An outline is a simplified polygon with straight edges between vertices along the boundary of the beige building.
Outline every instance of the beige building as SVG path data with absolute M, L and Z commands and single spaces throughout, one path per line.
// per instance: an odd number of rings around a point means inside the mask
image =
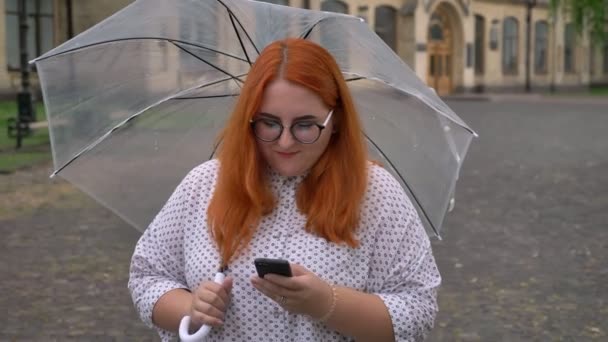
M 561 15 L 553 19 L 546 0 L 537 0 L 534 7 L 529 8 L 525 0 L 269 0 L 268 2 L 313 9 L 346 13 L 363 18 L 378 35 L 402 57 L 418 76 L 443 95 L 456 92 L 511 91 L 524 91 L 527 83 L 534 92 L 552 88 L 580 88 L 595 84 L 608 84 L 608 45 L 593 47 L 587 34 L 579 36 L 567 18 Z M 28 16 L 28 60 L 33 58 L 92 26 L 131 2 L 130 0 L 26 0 Z M 0 70 L 0 93 L 13 94 L 20 89 L 18 0 L 0 0 L 0 29 L 4 30 L 0 37 L 0 62 L 7 67 Z M 31 79 L 35 85 L 35 72 Z M 529 30 L 529 47 L 526 43 Z

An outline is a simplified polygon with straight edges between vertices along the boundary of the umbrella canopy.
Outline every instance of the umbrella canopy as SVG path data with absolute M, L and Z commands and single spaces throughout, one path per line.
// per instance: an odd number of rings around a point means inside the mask
M 347 80 L 364 126 L 371 154 L 396 176 L 416 206 L 427 229 L 437 235 L 452 196 L 460 167 L 474 133 L 361 19 L 352 16 L 287 7 L 246 0 L 140 0 L 133 3 L 87 31 L 34 60 L 40 78 L 49 124 L 55 172 L 74 184 L 140 230 L 144 230 L 187 172 L 195 166 L 213 157 L 217 134 L 229 116 L 250 67 L 264 47 L 275 40 L 291 37 L 305 38 L 320 44 L 333 55 Z

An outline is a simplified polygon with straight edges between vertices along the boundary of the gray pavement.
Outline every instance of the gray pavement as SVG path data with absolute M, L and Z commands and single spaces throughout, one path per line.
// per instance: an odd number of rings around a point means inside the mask
M 605 341 L 608 337 L 608 207 L 608 106 L 594 101 L 536 100 L 503 97 L 477 101 L 469 99 L 448 100 L 454 110 L 481 135 L 472 145 L 458 183 L 456 208 L 446 219 L 443 241 L 433 241 L 434 251 L 444 282 L 439 294 L 440 313 L 429 341 Z M 155 334 L 141 324 L 133 308 L 126 287 L 129 258 L 139 234 L 111 213 L 65 182 L 46 178 L 51 165 L 42 166 L 0 178 L 0 341 L 147 341 L 156 339 Z
M 445 282 L 440 295 L 440 311 L 436 327 L 431 336 L 431 341 L 570 341 L 607 340 L 608 330 L 608 219 L 608 106 L 590 101 L 575 103 L 555 99 L 534 101 L 522 99 L 517 102 L 503 100 L 477 102 L 453 101 L 449 103 L 481 136 L 472 145 L 457 186 L 455 210 L 446 218 L 444 239 L 433 246 Z

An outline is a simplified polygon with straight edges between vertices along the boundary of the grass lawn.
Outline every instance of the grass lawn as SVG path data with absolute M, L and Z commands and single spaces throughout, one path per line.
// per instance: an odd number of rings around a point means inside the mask
M 23 138 L 21 149 L 16 149 L 16 139 L 8 137 L 7 120 L 10 118 L 16 118 L 17 109 L 16 100 L 9 100 L 5 101 L 0 101 L 0 173 L 9 173 L 21 168 L 26 167 L 41 162 L 50 160 L 51 156 L 50 152 L 48 128 L 41 128 L 34 130 L 30 136 Z M 44 106 L 40 103 L 36 103 L 36 118 L 40 121 L 45 120 Z
M 591 95 L 598 96 L 608 96 L 608 86 L 604 86 L 606 87 L 592 87 L 589 92 Z
M 584 97 L 586 96 L 595 98 L 600 97 L 608 97 L 608 86 L 595 86 L 589 88 L 585 90 L 570 92 L 557 90 L 556 92 L 551 93 L 547 93 L 547 96 L 564 96 Z

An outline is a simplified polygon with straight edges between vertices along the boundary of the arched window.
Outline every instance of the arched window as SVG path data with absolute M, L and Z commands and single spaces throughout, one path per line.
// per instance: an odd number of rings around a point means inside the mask
M 504 19 L 503 28 L 503 46 L 502 55 L 503 73 L 508 74 L 517 74 L 518 70 L 518 21 L 514 17 L 509 17 Z
M 289 6 L 289 0 L 259 0 L 257 1 L 263 2 L 280 5 L 287 6 Z
M 382 5 L 375 8 L 375 32 L 381 37 L 384 42 L 394 50 L 396 50 L 396 29 L 397 13 L 396 9 L 391 6 Z
M 321 3 L 321 10 L 324 11 L 331 12 L 348 14 L 348 6 L 345 2 L 338 0 L 326 0 Z
M 484 55 L 485 47 L 484 43 L 485 39 L 485 18 L 480 15 L 475 15 L 475 56 L 474 64 L 475 68 L 475 74 L 482 75 L 484 72 L 485 57 Z
M 573 23 L 570 23 L 565 26 L 564 37 L 564 72 L 571 73 L 575 72 L 575 53 L 576 33 L 575 28 Z
M 547 62 L 548 58 L 547 54 L 548 48 L 548 25 L 546 21 L 537 21 L 535 24 L 535 29 L 534 62 L 535 72 L 538 74 L 547 73 Z

